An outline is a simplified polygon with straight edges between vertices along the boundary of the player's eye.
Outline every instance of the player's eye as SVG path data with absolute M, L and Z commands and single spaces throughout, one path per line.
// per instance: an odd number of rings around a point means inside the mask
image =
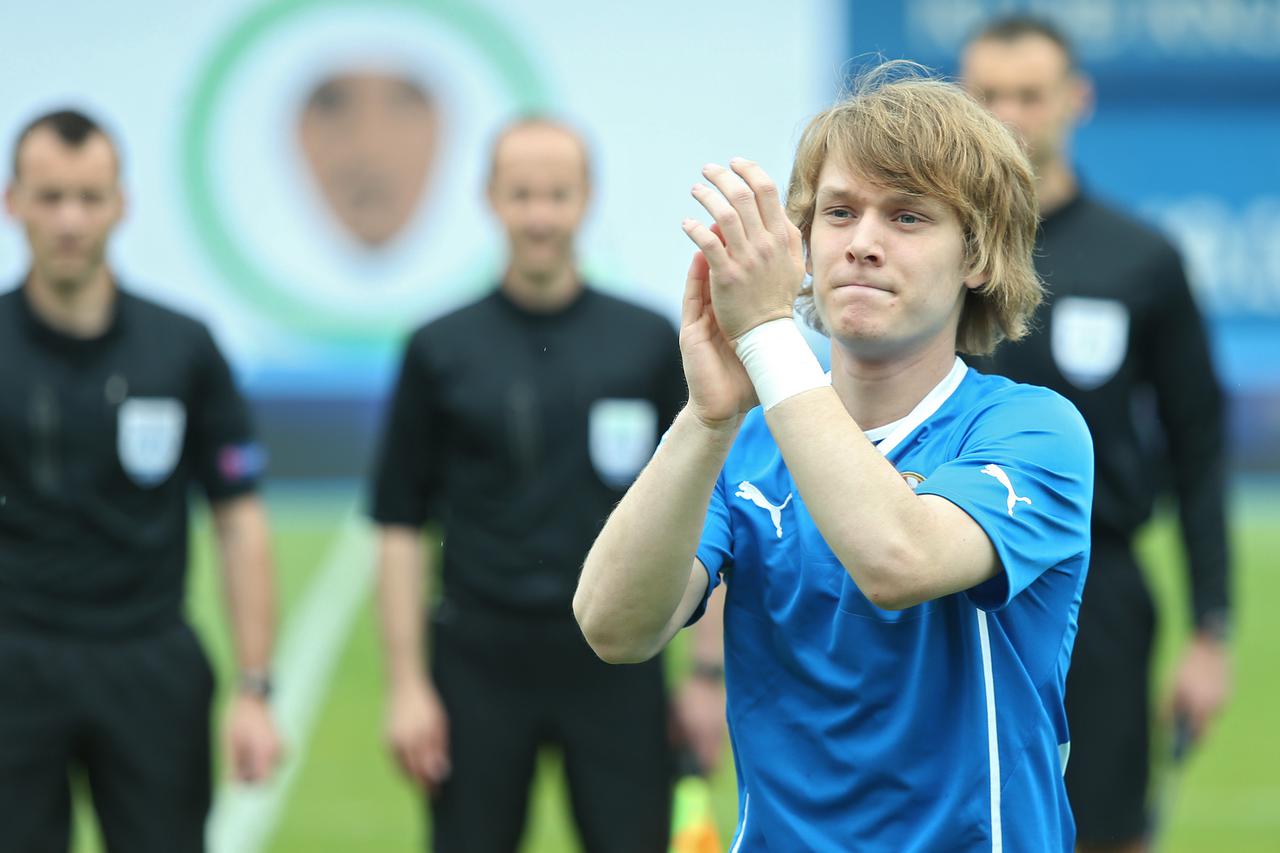
M 922 223 L 924 220 L 916 214 L 908 212 L 901 212 L 894 219 L 904 225 L 913 225 Z

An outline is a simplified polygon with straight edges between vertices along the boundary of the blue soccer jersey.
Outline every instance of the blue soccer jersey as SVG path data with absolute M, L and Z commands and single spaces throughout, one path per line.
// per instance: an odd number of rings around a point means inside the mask
M 697 556 L 708 569 L 712 587 L 723 577 L 727 585 L 724 621 L 728 714 L 739 784 L 739 824 L 732 851 L 1072 851 L 1075 832 L 1062 778 L 1069 741 L 1063 706 L 1063 693 L 1088 558 L 1093 468 L 1090 435 L 1074 406 L 1053 392 L 970 371 L 958 358 L 952 372 L 904 420 L 869 435 L 917 493 L 939 495 L 965 510 L 985 530 L 1000 558 L 1002 572 L 977 587 L 894 612 L 870 604 L 824 542 L 791 478 L 759 408 L 749 414 L 717 480 Z

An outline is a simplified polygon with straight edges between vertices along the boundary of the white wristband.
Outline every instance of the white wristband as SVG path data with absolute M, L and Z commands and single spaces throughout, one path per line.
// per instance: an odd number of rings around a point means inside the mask
M 831 383 L 792 318 L 783 318 L 766 322 L 751 329 L 735 342 L 735 350 L 754 386 L 761 405 L 767 411 L 785 399 L 815 388 L 824 387 Z

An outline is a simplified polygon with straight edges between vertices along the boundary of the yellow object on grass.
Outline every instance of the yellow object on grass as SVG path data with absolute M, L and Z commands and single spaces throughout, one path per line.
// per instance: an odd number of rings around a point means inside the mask
M 671 841 L 668 853 L 723 853 L 714 817 L 710 785 L 704 777 L 697 775 L 681 776 L 675 787 L 673 799 L 673 816 Z

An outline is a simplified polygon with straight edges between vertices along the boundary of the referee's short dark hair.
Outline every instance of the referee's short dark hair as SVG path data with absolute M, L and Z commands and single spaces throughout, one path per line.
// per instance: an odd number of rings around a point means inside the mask
M 70 108 L 63 108 L 40 115 L 30 121 L 17 135 L 13 148 L 11 165 L 13 179 L 18 179 L 20 155 L 23 144 L 34 132 L 46 128 L 54 132 L 61 141 L 71 148 L 80 148 L 94 135 L 100 135 L 109 143 L 116 160 L 118 173 L 120 168 L 120 152 L 113 138 L 99 122 L 81 111 Z
M 973 31 L 965 41 L 966 45 L 989 40 L 1010 42 L 1027 37 L 1040 37 L 1048 40 L 1058 47 L 1066 57 L 1068 70 L 1075 71 L 1078 67 L 1078 61 L 1073 43 L 1060 26 L 1047 18 L 1028 14 L 1011 14 L 994 18 Z

